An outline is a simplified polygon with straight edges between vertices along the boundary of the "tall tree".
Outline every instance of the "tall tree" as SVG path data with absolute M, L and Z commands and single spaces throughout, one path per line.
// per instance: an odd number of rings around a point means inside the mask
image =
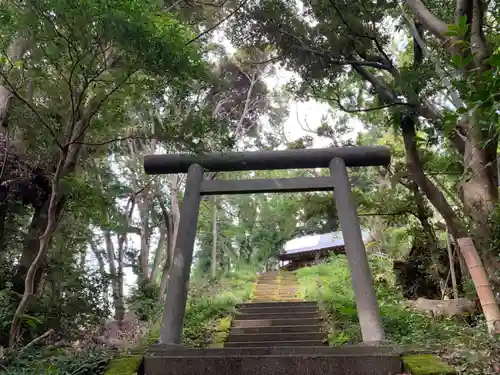
M 157 1 L 140 2 L 104 0 L 63 2 L 56 0 L 39 2 L 8 2 L 2 8 L 2 35 L 8 35 L 6 30 L 14 30 L 10 38 L 3 38 L 1 80 L 3 97 L 8 96 L 7 104 L 2 104 L 2 118 L 7 120 L 14 138 L 12 144 L 22 143 L 32 155 L 24 156 L 12 152 L 7 159 L 3 180 L 17 181 L 20 170 L 15 160 L 19 158 L 38 167 L 41 180 L 45 182 L 40 199 L 35 199 L 35 210 L 25 242 L 17 278 L 24 280 L 23 297 L 13 321 L 10 340 L 14 343 L 19 334 L 20 320 L 40 278 L 40 272 L 50 241 L 68 199 L 68 187 L 62 182 L 75 172 L 80 161 L 88 152 L 87 144 L 109 142 L 111 135 L 121 128 L 121 122 L 127 115 L 122 94 L 140 93 L 144 88 L 153 91 L 173 83 L 172 77 L 200 77 L 204 71 L 196 45 L 192 43 L 194 35 L 169 14 L 157 12 Z M 27 41 L 25 54 L 9 53 L 19 40 Z M 14 195 L 16 185 L 9 185 Z M 106 126 L 111 118 L 113 126 Z M 29 176 L 37 169 L 32 167 Z
M 424 126 L 452 148 L 463 165 L 459 196 L 466 214 L 474 225 L 473 234 L 478 246 L 484 250 L 484 260 L 493 278 L 500 267 L 493 253 L 482 241 L 491 238 L 487 220 L 497 200 L 496 161 L 497 138 L 495 129 L 488 120 L 492 103 L 485 100 L 479 107 L 475 104 L 472 87 L 477 87 L 477 81 L 487 81 L 493 78 L 492 64 L 496 61 L 489 46 L 484 29 L 491 18 L 485 18 L 487 3 L 480 1 L 458 1 L 454 4 L 438 2 L 429 3 L 427 7 L 420 1 L 408 1 L 407 5 L 414 13 L 424 31 L 428 47 L 428 57 L 416 71 L 409 60 L 398 61 L 398 51 L 394 51 L 392 32 L 401 18 L 401 8 L 393 1 L 368 2 L 363 0 L 336 2 L 329 0 L 302 3 L 300 8 L 296 3 L 284 0 L 253 1 L 241 12 L 231 32 L 233 41 L 238 45 L 271 46 L 276 49 L 276 60 L 280 60 L 283 66 L 299 74 L 301 79 L 294 88 L 300 96 L 319 98 L 330 102 L 347 111 L 368 111 L 389 109 L 395 118 L 400 118 L 408 110 L 420 117 Z M 408 166 L 419 187 L 443 217 L 456 239 L 466 234 L 465 227 L 442 192 L 425 174 L 418 160 L 418 150 L 412 146 L 413 136 L 408 129 L 402 133 L 407 141 Z M 441 84 L 441 70 L 436 70 L 436 61 L 453 79 L 453 88 Z M 448 97 L 459 97 L 464 107 L 456 108 Z M 351 86 L 355 81 L 363 83 L 355 87 Z M 405 35 L 412 36 L 409 29 Z

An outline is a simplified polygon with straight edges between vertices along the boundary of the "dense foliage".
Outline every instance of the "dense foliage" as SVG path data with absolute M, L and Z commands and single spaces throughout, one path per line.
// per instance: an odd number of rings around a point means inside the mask
M 152 153 L 294 149 L 328 146 L 385 145 L 393 152 L 390 167 L 351 169 L 350 176 L 362 225 L 371 235 L 368 252 L 378 254 L 371 262 L 385 324 L 391 340 L 405 345 L 417 341 L 428 347 L 453 342 L 466 348 L 443 354 L 464 373 L 481 371 L 469 365 L 476 360 L 489 371 L 499 364 L 488 361 L 499 348 L 487 337 L 481 313 L 471 322 L 437 322 L 402 307 L 402 300 L 416 296 L 409 288 L 427 297 L 462 296 L 478 300 L 472 277 L 457 246 L 458 238 L 472 237 L 494 294 L 500 293 L 500 207 L 498 203 L 498 138 L 500 106 L 500 11 L 498 2 L 481 0 L 441 1 L 329 1 L 252 0 L 215 2 L 136 0 L 0 0 L 0 367 L 7 358 L 9 374 L 73 373 L 83 367 L 97 374 L 110 357 L 110 349 L 140 347 L 156 339 L 177 237 L 185 176 L 146 176 L 142 166 L 143 156 Z M 183 341 L 194 346 L 210 345 L 219 320 L 231 314 L 236 303 L 247 299 L 256 272 L 274 269 L 282 246 L 293 237 L 340 230 L 339 222 L 331 193 L 228 195 L 202 200 Z M 335 258 L 325 265 L 301 271 L 305 296 L 323 301 L 334 322 L 330 344 L 342 344 L 360 339 L 345 258 Z M 208 179 L 294 178 L 327 175 L 328 170 L 305 170 L 205 173 Z M 459 286 L 452 285 L 450 264 L 455 268 Z M 307 103 L 309 114 L 296 109 Z

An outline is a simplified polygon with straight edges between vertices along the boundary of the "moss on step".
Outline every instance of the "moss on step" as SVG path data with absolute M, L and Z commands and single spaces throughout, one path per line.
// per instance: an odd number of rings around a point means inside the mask
M 106 371 L 105 371 L 104 375 L 134 375 L 138 372 L 143 356 L 141 355 L 130 355 L 122 357 L 111 360 Z
M 211 345 L 210 343 L 209 348 L 222 348 L 229 334 L 233 316 L 228 316 L 219 320 L 217 327 L 213 335 Z
M 445 363 L 439 358 L 433 355 L 429 354 L 421 354 L 419 355 L 409 355 L 403 356 L 403 361 L 406 369 L 413 375 L 456 375 L 457 373 L 453 368 Z

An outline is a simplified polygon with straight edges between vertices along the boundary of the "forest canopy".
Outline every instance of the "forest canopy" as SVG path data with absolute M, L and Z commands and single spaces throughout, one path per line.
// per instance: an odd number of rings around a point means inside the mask
M 367 252 L 388 260 L 381 274 L 398 277 L 399 299 L 419 297 L 464 297 L 489 307 L 483 311 L 491 333 L 499 322 L 497 299 L 500 292 L 500 231 L 498 143 L 500 106 L 500 3 L 484 0 L 331 1 L 251 0 L 198 1 L 112 0 L 0 0 L 0 347 L 15 353 L 47 333 L 47 344 L 69 347 L 76 342 L 96 340 L 108 320 L 124 322 L 133 314 L 140 324 L 157 319 L 166 295 L 177 236 L 186 175 L 148 176 L 143 171 L 144 154 L 244 151 L 379 145 L 391 148 L 391 166 L 351 169 L 349 175 L 362 226 L 371 234 Z M 278 267 L 278 255 L 287 241 L 300 236 L 341 230 L 332 194 L 319 193 L 237 195 L 202 199 L 191 279 L 194 296 L 201 296 L 196 286 L 207 281 L 212 287 L 246 284 L 239 277 Z M 324 169 L 219 173 L 205 172 L 206 179 L 237 179 L 315 177 L 329 175 Z M 408 275 L 418 267 L 423 295 L 408 292 Z M 480 276 L 466 261 L 467 256 L 477 256 L 482 266 Z M 458 239 L 471 238 L 473 246 L 461 250 Z M 451 268 L 456 269 L 459 286 L 451 283 Z

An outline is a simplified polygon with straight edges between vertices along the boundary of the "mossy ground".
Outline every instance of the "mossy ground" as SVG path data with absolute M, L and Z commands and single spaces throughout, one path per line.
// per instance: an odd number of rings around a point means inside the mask
M 141 355 L 128 355 L 130 356 L 125 356 L 111 360 L 106 371 L 105 371 L 104 375 L 135 375 L 139 369 L 143 356 Z
M 418 355 L 411 355 L 403 356 L 403 361 L 406 369 L 413 375 L 456 375 L 457 373 L 453 368 L 445 363 L 439 358 L 433 355 L 428 354 L 424 354 Z
M 210 348 L 222 348 L 229 334 L 231 326 L 232 320 L 232 316 L 228 316 L 219 320 L 217 324 L 214 332 L 212 338 L 212 342 L 207 346 Z

